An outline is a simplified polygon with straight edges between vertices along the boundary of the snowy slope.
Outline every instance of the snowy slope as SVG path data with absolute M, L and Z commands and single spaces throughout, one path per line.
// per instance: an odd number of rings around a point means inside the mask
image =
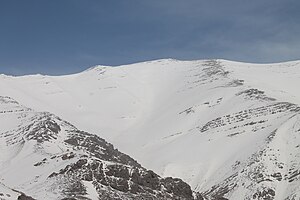
M 37 112 L 21 105 L 12 98 L 0 96 L 0 117 L 1 125 L 0 138 L 1 146 L 0 169 L 0 199 L 18 199 L 22 200 L 41 199 L 81 199 L 90 200 L 103 199 L 122 199 L 126 200 L 137 199 L 161 199 L 168 200 L 173 199 L 184 200 L 201 199 L 200 195 L 193 193 L 189 185 L 181 180 L 176 178 L 162 178 L 150 170 L 147 170 L 129 156 L 120 152 L 104 140 L 95 135 L 79 130 L 69 123 L 48 112 Z M 26 196 L 23 192 L 30 195 L 31 197 Z
M 22 193 L 15 191 L 7 187 L 3 184 L 0 183 L 0 199 L 3 200 L 15 200 L 22 195 Z
M 49 111 L 70 122 L 80 129 L 97 134 L 112 143 L 122 151 L 130 155 L 144 166 L 153 170 L 163 176 L 179 177 L 190 184 L 196 190 L 204 194 L 209 200 L 222 196 L 231 199 L 265 199 L 300 198 L 300 179 L 299 175 L 300 161 L 299 115 L 300 93 L 296 90 L 300 83 L 300 62 L 296 61 L 284 63 L 259 65 L 220 60 L 183 61 L 166 59 L 116 67 L 97 66 L 78 74 L 58 77 L 38 75 L 15 77 L 1 75 L 0 80 L 0 95 L 10 96 L 28 107 L 38 111 Z

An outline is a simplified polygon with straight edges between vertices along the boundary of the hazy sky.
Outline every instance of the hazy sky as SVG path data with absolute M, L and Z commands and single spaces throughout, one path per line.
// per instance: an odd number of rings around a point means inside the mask
M 33 73 L 52 74 L 64 74 L 78 72 L 96 64 L 111 65 L 117 65 L 161 58 L 194 59 L 219 58 L 250 62 L 274 62 L 300 59 L 300 0 L 175 0 L 0 0 L 0 73 L 17 75 Z

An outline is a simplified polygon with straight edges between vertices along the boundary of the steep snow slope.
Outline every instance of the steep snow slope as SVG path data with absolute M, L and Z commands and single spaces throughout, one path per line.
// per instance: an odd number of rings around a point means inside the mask
M 27 106 L 40 111 L 47 110 L 74 124 L 80 129 L 95 133 L 117 146 L 119 149 L 132 156 L 145 166 L 164 176 L 173 176 L 182 178 L 210 199 L 222 196 L 232 199 L 266 199 L 299 198 L 300 138 L 299 115 L 300 93 L 296 90 L 300 82 L 299 61 L 284 63 L 259 65 L 234 62 L 222 60 L 182 61 L 167 59 L 117 67 L 97 66 L 78 74 L 55 77 L 38 75 L 19 77 L 11 77 L 3 75 L 0 79 L 0 94 L 11 96 Z

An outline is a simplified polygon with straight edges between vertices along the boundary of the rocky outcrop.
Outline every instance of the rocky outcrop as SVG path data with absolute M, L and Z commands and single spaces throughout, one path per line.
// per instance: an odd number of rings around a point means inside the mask
M 40 180 L 40 175 L 26 178 L 28 180 L 32 179 L 29 185 L 39 181 L 46 186 L 43 190 L 47 191 L 48 194 L 55 195 L 61 199 L 89 199 L 89 190 L 95 190 L 99 199 L 172 199 L 185 200 L 200 199 L 200 194 L 195 198 L 193 192 L 188 184 L 177 178 L 162 178 L 154 172 L 143 168 L 136 160 L 114 148 L 114 146 L 98 136 L 79 130 L 69 123 L 47 112 L 36 112 L 25 108 L 15 112 L 17 121 L 19 121 L 17 128 L 6 132 L 1 135 L 8 146 L 27 146 L 26 148 L 32 148 L 32 152 L 42 157 L 41 159 L 32 163 L 30 171 L 43 171 L 43 169 L 50 169 L 53 171 L 48 174 L 46 180 Z M 6 97 L 1 99 L 0 103 L 12 106 L 11 110 L 16 110 L 15 107 L 22 108 L 17 102 L 10 98 Z M 21 200 L 30 200 L 34 198 L 22 194 L 17 198 Z M 38 198 L 39 196 L 33 192 L 30 188 L 30 194 L 34 197 Z M 91 188 L 87 188 L 86 183 L 88 183 Z M 18 151 L 22 152 L 22 148 Z

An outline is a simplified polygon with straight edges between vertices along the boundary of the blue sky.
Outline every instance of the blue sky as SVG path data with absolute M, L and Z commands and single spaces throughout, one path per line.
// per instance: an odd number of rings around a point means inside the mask
M 186 60 L 193 59 L 220 58 L 250 62 L 266 63 L 300 59 L 300 0 L 294 0 L 198 0 L 25 0 L 1 0 L 0 5 L 0 73 L 17 75 L 37 73 L 54 75 L 61 74 L 76 73 L 96 64 L 111 65 L 118 65 L 162 58 L 173 58 Z

